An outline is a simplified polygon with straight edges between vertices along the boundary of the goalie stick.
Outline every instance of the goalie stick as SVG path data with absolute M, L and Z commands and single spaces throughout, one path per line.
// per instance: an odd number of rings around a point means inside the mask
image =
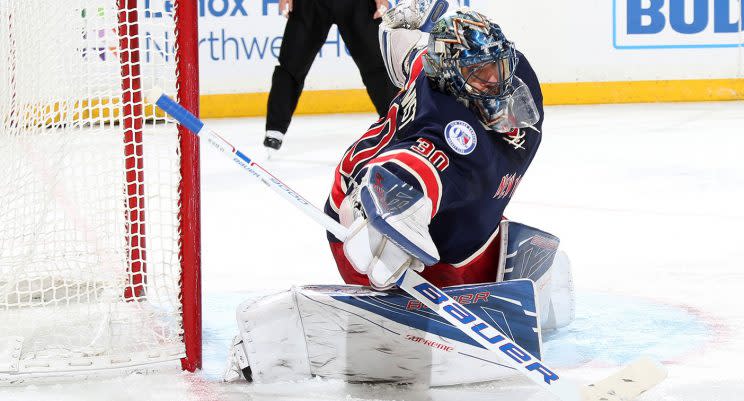
M 647 358 L 637 360 L 607 378 L 589 386 L 583 386 L 564 377 L 525 350 L 500 331 L 470 312 L 441 290 L 409 268 L 397 282 L 398 286 L 435 312 L 485 348 L 498 354 L 504 362 L 562 401 L 629 401 L 656 385 L 667 376 L 663 366 Z M 214 148 L 228 156 L 237 164 L 300 209 L 343 242 L 347 235 L 347 229 L 319 209 L 210 129 L 199 119 L 166 95 L 157 87 L 149 93 L 148 99 Z

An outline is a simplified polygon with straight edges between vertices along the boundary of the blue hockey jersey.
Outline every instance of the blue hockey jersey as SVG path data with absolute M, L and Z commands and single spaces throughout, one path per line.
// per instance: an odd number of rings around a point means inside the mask
M 543 118 L 542 95 L 537 77 L 524 55 L 518 53 L 519 59 L 515 73 L 529 88 L 541 117 L 533 128 L 515 129 L 505 135 L 486 128 L 472 112 L 453 97 L 435 89 L 423 70 L 423 49 L 414 57 L 406 85 L 391 103 L 387 116 L 374 123 L 366 133 L 349 147 L 336 169 L 333 186 L 325 208 L 326 213 L 337 220 L 339 208 L 353 181 L 359 181 L 368 166 L 381 165 L 428 196 L 433 206 L 430 233 L 440 253 L 440 262 L 457 267 L 465 266 L 483 253 L 497 236 L 499 225 L 506 207 L 532 161 L 540 143 Z M 339 241 L 328 233 L 330 242 Z

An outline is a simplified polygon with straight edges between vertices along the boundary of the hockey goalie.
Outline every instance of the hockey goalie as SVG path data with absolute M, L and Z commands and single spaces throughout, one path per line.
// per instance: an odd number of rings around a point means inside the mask
M 379 34 L 380 46 L 390 78 L 401 90 L 390 106 L 389 112 L 349 147 L 337 167 L 324 212 L 348 228 L 348 236 L 341 240 L 328 233 L 331 251 L 346 286 L 306 286 L 243 302 L 237 312 L 239 335 L 234 339 L 225 379 L 270 382 L 304 379 L 315 376 L 358 382 L 386 382 L 446 385 L 494 380 L 517 372 L 411 296 L 396 289 L 396 283 L 408 268 L 419 272 L 473 314 L 497 328 L 539 360 L 542 355 L 541 332 L 566 326 L 574 317 L 574 298 L 569 260 L 559 248 L 559 238 L 541 230 L 505 219 L 504 211 L 539 147 L 543 120 L 542 96 L 537 78 L 526 57 L 507 38 L 498 25 L 481 14 L 445 0 L 403 0 L 384 14 Z

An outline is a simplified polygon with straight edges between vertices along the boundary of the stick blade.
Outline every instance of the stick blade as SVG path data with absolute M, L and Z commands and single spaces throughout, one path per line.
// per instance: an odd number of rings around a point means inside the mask
M 583 392 L 583 401 L 630 401 L 657 385 L 666 378 L 667 374 L 666 368 L 658 362 L 648 357 L 642 357 L 625 366 L 617 372 L 602 380 L 584 387 Z

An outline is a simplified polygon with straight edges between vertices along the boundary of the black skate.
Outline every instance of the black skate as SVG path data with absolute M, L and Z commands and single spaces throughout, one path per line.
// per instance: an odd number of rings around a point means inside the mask
M 264 139 L 263 144 L 267 149 L 270 153 L 277 151 L 281 148 L 283 141 L 284 134 L 278 131 L 267 131 Z

